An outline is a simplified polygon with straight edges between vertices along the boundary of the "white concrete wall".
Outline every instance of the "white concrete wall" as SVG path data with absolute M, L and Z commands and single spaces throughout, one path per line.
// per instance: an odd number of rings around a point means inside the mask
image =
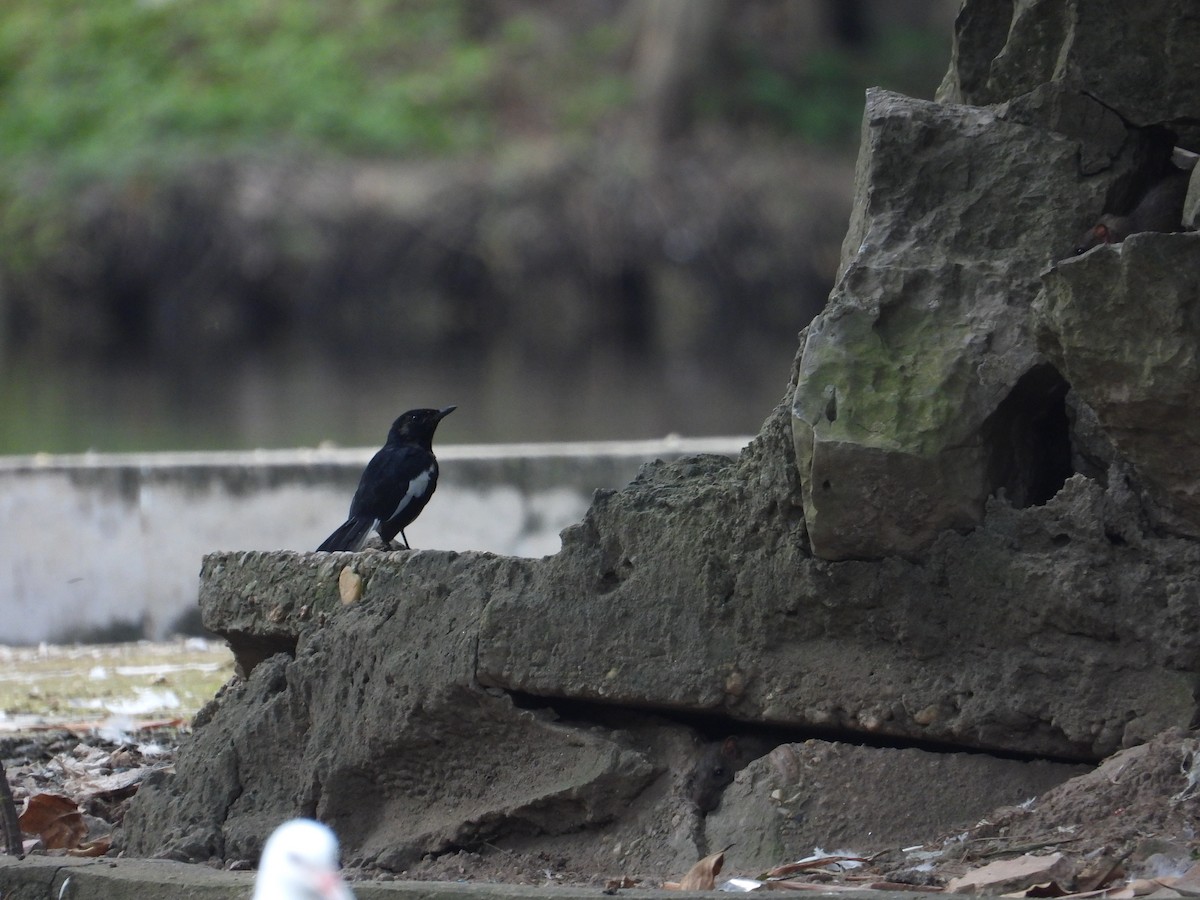
M 204 553 L 225 549 L 313 549 L 344 519 L 358 476 L 375 448 L 349 450 L 300 450 L 229 453 L 0 457 L 0 644 L 62 641 L 122 623 L 140 624 L 148 637 L 159 639 L 172 633 L 181 617 L 195 610 L 198 571 Z M 595 488 L 619 488 L 630 481 L 644 462 L 706 452 L 736 455 L 749 438 L 575 444 L 451 446 L 437 448 L 442 471 L 437 493 L 420 518 L 406 532 L 414 548 L 490 551 L 506 555 L 541 556 L 558 552 L 560 530 L 581 519 Z

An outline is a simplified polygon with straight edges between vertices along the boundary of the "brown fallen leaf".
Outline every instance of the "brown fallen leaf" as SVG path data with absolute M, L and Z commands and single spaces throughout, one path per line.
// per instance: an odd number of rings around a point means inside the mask
M 83 843 L 76 848 L 67 850 L 65 855 L 76 857 L 97 857 L 105 855 L 111 849 L 112 839 L 112 835 L 106 835 L 95 840 Z
M 77 847 L 87 834 L 88 830 L 76 802 L 67 797 L 49 793 L 32 794 L 28 799 L 19 820 L 22 833 L 39 836 L 45 849 L 69 849 Z
M 833 855 L 786 864 L 778 866 L 758 876 L 757 880 L 767 880 L 773 878 L 778 878 L 793 874 L 797 872 L 810 870 L 841 862 L 851 861 L 864 863 L 868 861 L 866 858 L 857 856 Z
M 703 858 L 693 866 L 680 882 L 664 883 L 663 887 L 667 889 L 682 890 L 715 890 L 715 877 L 721 872 L 724 861 L 724 855 L 730 847 L 726 847 L 720 851 Z
M 341 570 L 339 577 L 339 591 L 341 602 L 345 605 L 355 604 L 361 597 L 363 593 L 363 578 L 348 565 Z

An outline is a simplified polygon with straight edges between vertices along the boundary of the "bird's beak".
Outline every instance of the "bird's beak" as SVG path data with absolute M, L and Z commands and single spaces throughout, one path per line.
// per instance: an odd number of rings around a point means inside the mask
M 457 408 L 454 404 L 443 408 L 438 411 L 438 417 L 437 421 L 439 422 L 452 412 Z

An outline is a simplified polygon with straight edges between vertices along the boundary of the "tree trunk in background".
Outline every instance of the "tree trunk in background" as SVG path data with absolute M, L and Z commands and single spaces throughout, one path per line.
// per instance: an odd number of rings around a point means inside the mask
M 693 99 L 698 76 L 709 59 L 725 7 L 724 0 L 648 0 L 643 4 L 633 67 L 633 78 L 642 112 L 646 136 L 654 141 L 668 140 L 684 133 L 691 123 Z

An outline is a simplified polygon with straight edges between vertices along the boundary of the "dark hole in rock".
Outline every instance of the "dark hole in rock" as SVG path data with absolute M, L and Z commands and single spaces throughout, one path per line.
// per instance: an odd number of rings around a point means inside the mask
M 765 754 L 780 744 L 804 742 L 811 739 L 885 749 L 918 749 L 933 753 L 978 754 L 997 758 L 1024 761 L 1040 759 L 1062 762 L 1097 762 L 1082 746 L 1078 754 L 1057 756 L 1028 753 L 988 746 L 970 746 L 963 743 L 918 738 L 867 730 L 850 722 L 839 725 L 817 725 L 750 722 L 735 719 L 720 712 L 661 707 L 650 704 L 635 706 L 603 700 L 557 697 L 505 689 L 515 707 L 548 714 L 557 722 L 589 728 L 598 726 L 618 730 L 628 730 L 636 719 L 688 726 L 705 742 L 717 742 L 733 735 L 754 749 L 746 761 Z M 964 692 L 963 697 L 972 697 L 972 692 Z
M 988 459 L 989 493 L 995 494 L 1002 490 L 1010 503 L 1017 508 L 1042 505 L 1051 499 L 1074 472 L 1071 455 L 1070 427 L 1065 401 L 1069 385 L 1051 365 L 1039 365 L 1025 373 L 984 424 L 982 431 Z
M 837 405 L 836 394 L 828 398 L 825 410 L 825 416 L 829 422 L 834 422 L 837 418 Z

